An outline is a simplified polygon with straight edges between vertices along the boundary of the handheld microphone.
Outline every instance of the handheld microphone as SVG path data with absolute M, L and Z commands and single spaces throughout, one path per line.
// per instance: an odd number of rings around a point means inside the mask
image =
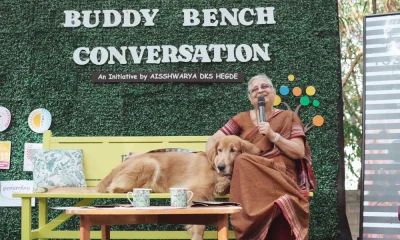
M 259 112 L 260 122 L 265 122 L 265 100 L 264 96 L 259 96 L 258 99 L 258 104 Z

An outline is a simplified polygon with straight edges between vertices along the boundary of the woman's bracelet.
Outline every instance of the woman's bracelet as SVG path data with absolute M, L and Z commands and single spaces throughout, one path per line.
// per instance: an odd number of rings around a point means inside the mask
M 271 140 L 272 143 L 276 143 L 280 138 L 281 137 L 279 133 L 276 133 L 276 134 L 273 140 Z

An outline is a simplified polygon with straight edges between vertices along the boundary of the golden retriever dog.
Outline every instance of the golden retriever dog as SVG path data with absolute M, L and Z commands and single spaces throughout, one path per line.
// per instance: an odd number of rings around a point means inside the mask
M 240 154 L 244 152 L 252 154 L 259 154 L 260 150 L 252 144 L 236 136 L 226 136 L 217 141 L 207 154 L 203 152 L 192 153 L 178 152 L 159 152 L 147 153 L 128 158 L 118 166 L 97 185 L 97 192 L 126 193 L 133 190 L 133 188 L 150 188 L 155 193 L 168 193 L 170 188 L 187 188 L 194 193 L 191 201 L 212 201 L 215 195 L 222 195 L 229 192 L 230 180 L 234 164 L 234 159 Z M 203 239 L 203 234 L 206 226 L 194 225 L 188 229 L 192 234 L 192 240 L 199 240 Z M 193 205 L 190 201 L 189 205 Z

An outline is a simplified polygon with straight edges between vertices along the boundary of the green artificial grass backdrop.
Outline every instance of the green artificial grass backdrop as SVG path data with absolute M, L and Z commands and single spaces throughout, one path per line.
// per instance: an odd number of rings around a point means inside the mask
M 339 223 L 337 193 L 336 188 L 340 157 L 338 140 L 340 122 L 338 108 L 340 101 L 340 69 L 337 0 L 296 1 L 288 0 L 234 0 L 230 1 L 214 0 L 154 0 L 133 1 L 123 0 L 64 0 L 60 1 L 38 0 L 5 0 L 0 3 L 0 105 L 9 109 L 12 115 L 11 125 L 6 131 L 0 132 L 0 141 L 12 141 L 11 167 L 7 170 L 0 170 L 0 180 L 32 180 L 32 173 L 23 171 L 24 143 L 42 142 L 42 134 L 35 133 L 27 125 L 30 112 L 38 108 L 46 108 L 52 115 L 51 129 L 54 136 L 158 136 L 211 135 L 237 113 L 252 109 L 247 96 L 247 81 L 256 74 L 264 73 L 272 79 L 278 96 L 294 110 L 300 103 L 299 115 L 305 125 L 312 123 L 315 116 L 320 115 L 324 120 L 323 126 L 313 126 L 307 133 L 313 157 L 313 168 L 319 185 L 311 202 L 310 239 L 336 239 L 339 234 Z M 149 46 L 171 45 L 177 47 L 184 45 L 235 44 L 260 45 L 269 43 L 268 49 L 270 61 L 227 62 L 223 57 L 222 62 L 202 63 L 185 62 L 152 64 L 144 62 L 135 65 L 127 51 L 127 64 L 96 64 L 77 65 L 73 59 L 73 52 L 80 47 L 92 49 L 96 47 Z M 92 83 L 91 72 L 244 72 L 245 83 L 120 83 L 104 84 Z M 207 27 L 201 26 L 184 27 L 182 9 L 197 9 L 202 14 L 202 9 L 239 8 L 274 7 L 275 24 L 234 25 Z M 153 26 L 143 26 L 143 22 L 136 27 L 101 27 L 103 20 L 101 13 L 100 27 L 90 28 L 81 27 L 73 28 L 64 27 L 66 10 L 114 10 L 121 11 L 128 9 L 159 9 Z M 20 239 L 20 207 L 0 207 L 0 239 Z M 77 229 L 79 225 L 78 219 L 74 217 L 58 229 Z M 69 206 L 74 201 L 50 200 L 49 206 Z M 142 225 L 137 227 L 120 227 L 127 229 L 155 229 L 155 225 Z M 37 228 L 37 205 L 33 210 L 33 227 Z M 297 86 L 303 91 L 296 97 L 291 91 Z M 181 226 L 164 226 L 169 229 L 182 228 Z M 286 109 L 285 104 L 281 103 L 276 108 Z M 50 219 L 58 212 L 49 211 Z M 294 75 L 294 81 L 289 81 L 288 75 Z M 315 95 L 310 90 L 309 85 L 315 88 Z M 246 20 L 255 19 L 247 14 Z M 285 95 L 285 85 L 290 92 Z

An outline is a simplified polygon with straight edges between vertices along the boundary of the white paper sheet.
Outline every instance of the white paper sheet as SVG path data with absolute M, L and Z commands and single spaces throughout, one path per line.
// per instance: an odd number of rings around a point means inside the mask
M 18 180 L 16 181 L 0 181 L 0 206 L 5 207 L 21 207 L 22 203 L 21 198 L 14 198 L 13 199 L 12 194 L 17 192 L 22 193 L 32 193 L 33 189 L 33 181 L 25 180 Z M 34 207 L 35 205 L 35 198 L 32 198 L 31 202 L 31 206 Z
M 33 171 L 33 163 L 30 154 L 30 150 L 33 149 L 42 149 L 42 143 L 25 143 L 24 150 L 24 162 L 23 171 Z

